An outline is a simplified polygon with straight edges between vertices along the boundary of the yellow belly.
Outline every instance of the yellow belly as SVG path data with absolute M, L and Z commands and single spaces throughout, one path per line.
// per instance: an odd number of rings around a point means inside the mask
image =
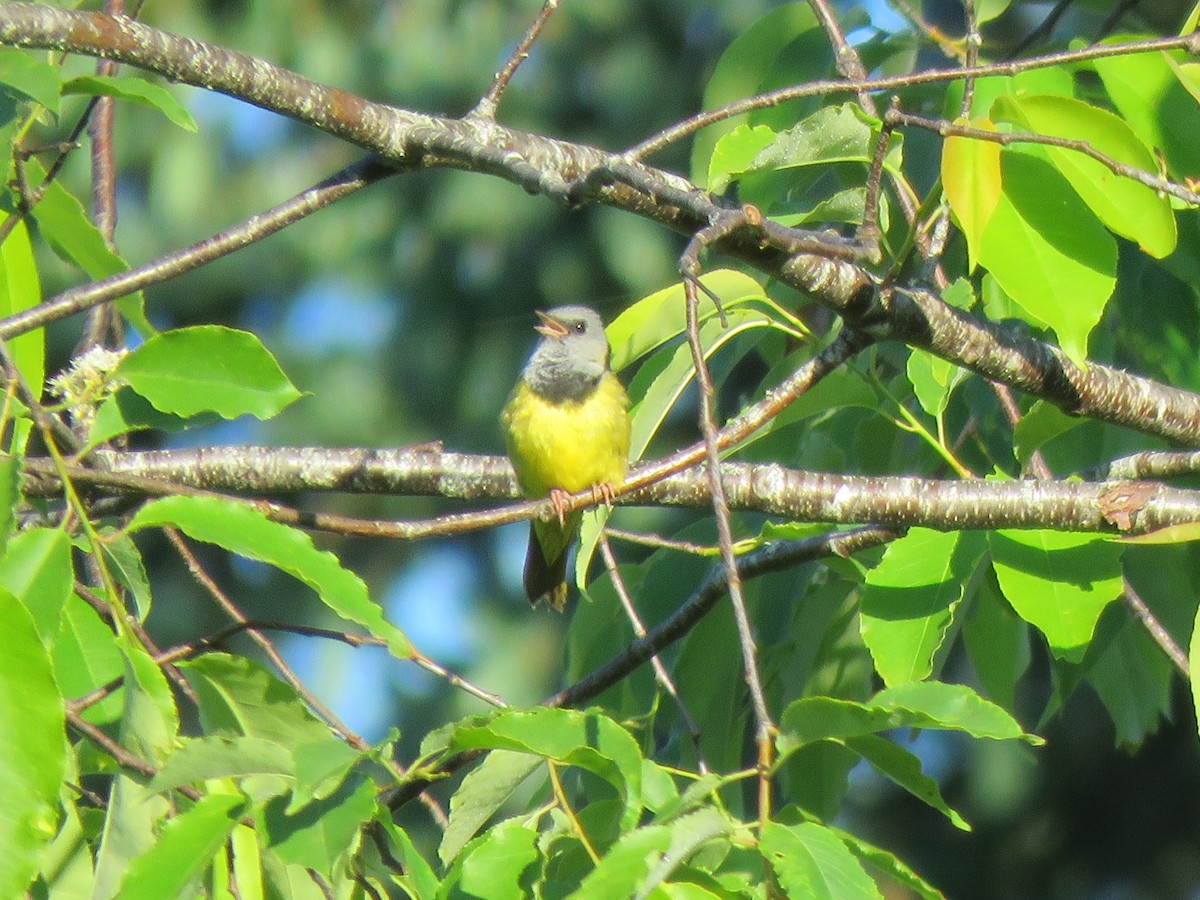
M 547 496 L 553 487 L 574 493 L 601 483 L 622 484 L 627 470 L 630 439 L 629 399 L 618 378 L 607 372 L 593 393 L 581 402 L 553 404 L 538 396 L 521 381 L 501 416 L 506 429 L 509 454 L 525 494 L 531 497 Z

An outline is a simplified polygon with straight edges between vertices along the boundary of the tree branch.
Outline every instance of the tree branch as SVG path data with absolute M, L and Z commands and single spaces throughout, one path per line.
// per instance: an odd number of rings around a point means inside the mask
M 730 509 L 778 515 L 794 521 L 929 527 L 944 530 L 1015 528 L 1049 528 L 1074 531 L 1134 534 L 1200 521 L 1200 492 L 1149 482 L 1123 481 L 1082 482 L 1059 480 L 1018 481 L 942 480 L 929 478 L 848 476 L 788 469 L 775 464 L 722 463 L 721 474 Z M 145 494 L 147 478 L 167 493 L 177 486 L 253 494 L 328 491 L 443 497 L 464 500 L 515 500 L 521 495 L 507 458 L 430 451 L 225 447 L 195 450 L 105 453 L 102 470 L 68 466 L 68 474 L 78 487 L 96 484 L 116 493 Z M 529 501 L 482 514 L 455 514 L 416 529 L 413 523 L 340 520 L 364 525 L 351 533 L 397 539 L 412 539 L 456 533 L 552 514 L 549 501 Z M 712 503 L 708 477 L 695 466 L 617 495 L 614 504 L 705 508 Z M 57 496 L 61 491 L 53 465 L 46 459 L 28 458 L 25 491 L 32 497 Z M 293 524 L 320 529 L 321 514 L 298 513 Z M 641 472 L 657 470 L 658 462 L 634 468 L 629 480 L 642 483 Z M 572 508 L 586 506 L 591 492 L 577 494 Z

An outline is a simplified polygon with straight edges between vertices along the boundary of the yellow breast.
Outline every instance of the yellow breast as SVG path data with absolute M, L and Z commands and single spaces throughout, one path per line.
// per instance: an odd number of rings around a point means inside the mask
M 553 487 L 575 493 L 600 483 L 622 484 L 627 470 L 630 439 L 629 399 L 618 379 L 611 373 L 606 373 L 590 396 L 579 402 L 552 403 L 535 394 L 523 381 L 518 384 L 501 417 L 506 429 L 509 454 L 524 492 L 531 497 L 546 496 Z

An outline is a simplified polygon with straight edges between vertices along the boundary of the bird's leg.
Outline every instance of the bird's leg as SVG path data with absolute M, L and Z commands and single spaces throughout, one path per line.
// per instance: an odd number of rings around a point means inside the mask
M 615 493 L 613 485 L 609 482 L 603 482 L 591 485 L 591 495 L 592 503 L 598 505 L 602 503 L 611 510 Z
M 570 492 L 557 488 L 551 488 L 549 498 L 552 506 L 561 527 L 565 528 L 566 524 L 567 509 L 566 508 L 571 496 Z

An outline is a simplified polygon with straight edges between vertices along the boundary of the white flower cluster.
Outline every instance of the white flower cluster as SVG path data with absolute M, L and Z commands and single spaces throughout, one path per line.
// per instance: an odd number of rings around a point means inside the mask
M 63 402 L 72 426 L 86 430 L 91 427 L 100 404 L 124 384 L 122 379 L 114 376 L 114 372 L 128 353 L 127 349 L 111 350 L 96 345 L 73 360 L 68 368 L 49 380 L 48 387 L 51 394 Z

